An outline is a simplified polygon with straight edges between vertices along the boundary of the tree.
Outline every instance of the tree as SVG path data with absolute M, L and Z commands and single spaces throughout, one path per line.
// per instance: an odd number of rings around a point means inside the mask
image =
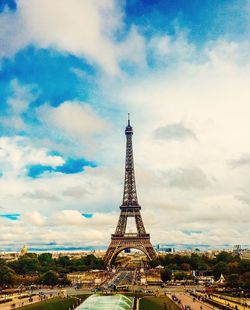
M 158 258 L 161 260 L 161 264 L 164 266 L 166 266 L 173 263 L 174 259 L 174 255 L 172 254 L 168 254 L 163 257 Z
M 247 279 L 243 282 L 243 286 L 246 290 L 250 290 L 250 278 Z
M 71 282 L 67 277 L 65 274 L 62 279 L 61 277 L 60 281 L 59 279 L 59 284 L 64 286 L 68 286 L 72 283 Z
M 229 269 L 227 263 L 220 261 L 220 262 L 216 264 L 213 268 L 213 273 L 215 277 L 215 278 L 219 278 L 221 274 L 228 274 Z
M 0 286 L 9 285 L 13 285 L 15 284 L 16 276 L 15 271 L 5 265 L 0 265 Z
M 191 253 L 190 262 L 190 263 L 192 267 L 192 269 L 197 270 L 198 268 L 199 263 L 202 261 L 201 257 L 198 255 L 193 253 L 192 255 Z
M 38 261 L 39 261 L 41 265 L 49 265 L 53 263 L 54 262 L 52 256 L 52 254 L 50 253 L 43 253 L 38 256 Z
M 178 255 L 180 254 L 175 254 L 174 257 L 174 263 L 178 265 L 182 265 L 181 264 L 183 260 L 182 256 Z
M 177 272 L 174 274 L 175 280 L 182 280 L 190 278 L 190 275 L 186 274 L 188 273 L 182 272 Z
M 170 269 L 166 268 L 164 268 L 161 272 L 161 278 L 163 282 L 166 282 L 171 280 L 172 278 L 172 271 Z
M 198 264 L 198 268 L 196 269 L 200 270 L 205 271 L 209 269 L 209 267 L 206 262 L 202 261 L 201 260 Z
M 54 286 L 59 283 L 59 278 L 58 274 L 54 271 L 51 270 L 47 272 L 41 276 L 40 282 L 45 285 L 49 285 Z
M 238 274 L 239 272 L 239 262 L 235 261 L 233 261 L 229 263 L 228 262 L 229 274 Z
M 246 260 L 241 260 L 239 263 L 239 269 L 241 273 L 250 272 L 250 261 Z
M 250 272 L 244 272 L 246 273 L 242 274 L 241 278 L 242 282 L 244 288 L 250 290 Z
M 236 257 L 231 254 L 227 252 L 223 251 L 221 252 L 218 254 L 217 253 L 216 260 L 218 262 L 223 262 L 228 263 L 234 260 L 235 258 Z
M 230 274 L 227 279 L 227 285 L 231 287 L 239 287 L 240 285 L 240 278 L 238 274 Z
M 14 269 L 16 273 L 21 274 L 27 274 L 37 272 L 39 268 L 39 263 L 37 257 L 25 255 L 21 257 L 16 261 L 12 262 L 8 265 L 13 269 Z
M 191 268 L 190 264 L 186 263 L 182 263 L 180 267 L 181 267 L 181 270 L 187 271 L 191 270 Z
M 92 269 L 99 269 L 103 270 L 105 267 L 104 262 L 102 259 L 98 258 L 91 254 L 76 260 L 72 260 L 72 269 L 78 271 L 84 271 Z
M 64 267 L 68 267 L 72 265 L 72 262 L 68 256 L 60 256 L 57 261 L 58 264 Z
M 160 261 L 158 259 L 154 259 L 149 262 L 151 263 L 149 263 L 151 268 L 154 268 L 158 266 L 159 264 L 160 266 Z
M 38 255 L 35 253 L 27 253 L 21 257 L 36 259 L 38 258 Z

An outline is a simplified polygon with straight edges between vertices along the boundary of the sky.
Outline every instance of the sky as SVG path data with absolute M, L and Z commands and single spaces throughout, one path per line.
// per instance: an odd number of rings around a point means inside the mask
M 107 246 L 117 224 L 123 189 L 125 150 L 124 130 L 129 111 L 134 132 L 133 136 L 137 190 L 144 222 L 153 244 L 208 244 L 213 246 L 241 244 L 249 246 L 250 226 L 250 146 L 249 142 L 250 122 L 250 0 L 244 0 L 122 0 L 0 0 L 0 249 L 12 248 L 20 249 L 24 243 L 31 247 Z M 131 222 L 128 231 L 134 229 Z

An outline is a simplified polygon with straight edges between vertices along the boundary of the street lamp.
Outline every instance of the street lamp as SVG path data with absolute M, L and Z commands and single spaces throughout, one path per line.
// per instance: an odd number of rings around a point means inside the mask
M 241 294 L 241 299 L 242 299 L 241 303 L 243 306 L 243 310 L 245 310 L 245 306 L 244 297 L 244 292 L 242 289 Z

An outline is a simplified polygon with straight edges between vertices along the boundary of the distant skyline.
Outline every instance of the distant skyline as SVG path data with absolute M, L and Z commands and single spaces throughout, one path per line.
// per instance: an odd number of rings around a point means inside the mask
M 108 247 L 104 245 L 88 246 L 81 246 L 77 247 L 71 246 L 58 246 L 52 243 L 44 244 L 38 245 L 40 244 L 35 244 L 35 246 L 31 243 L 27 249 L 28 252 L 50 252 L 48 251 L 55 252 L 85 252 L 83 251 L 90 252 L 99 251 L 104 252 Z M 218 245 L 196 244 L 164 244 L 164 247 L 168 247 L 174 249 L 172 253 L 176 253 L 180 251 L 194 252 L 198 251 L 202 252 L 217 251 L 232 251 L 233 249 L 231 244 Z M 1 251 L 6 253 L 15 252 L 20 252 L 21 248 L 18 246 L 7 246 L 3 248 L 2 247 Z M 248 250 L 249 245 L 244 245 L 240 248 L 243 250 Z M 162 248 L 158 249 L 158 244 L 154 244 L 154 248 L 163 252 Z M 139 250 L 131 248 L 131 251 L 137 251 Z
M 131 124 L 134 129 L 133 142 L 138 199 L 142 207 L 142 217 L 153 244 L 204 244 L 216 246 L 227 244 L 249 244 L 250 228 L 250 193 L 249 186 L 250 164 L 249 123 L 250 107 L 250 1 L 216 0 L 130 0 L 126 1 L 104 0 L 1 0 L 0 5 L 0 241 L 0 249 L 17 248 L 25 244 L 42 247 L 79 247 L 108 245 L 118 219 L 123 189 L 125 150 L 124 130 L 127 122 L 127 113 L 131 112 Z

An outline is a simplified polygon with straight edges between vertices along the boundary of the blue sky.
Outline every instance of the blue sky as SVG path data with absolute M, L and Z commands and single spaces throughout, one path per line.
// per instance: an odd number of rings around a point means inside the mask
M 130 23 L 135 23 L 146 29 L 145 30 L 148 35 L 152 35 L 156 32 L 174 34 L 176 26 L 187 29 L 189 33 L 189 38 L 196 43 L 204 44 L 208 40 L 214 40 L 222 35 L 231 36 L 241 36 L 245 34 L 247 35 L 246 30 L 247 15 L 244 9 L 247 5 L 247 1 L 238 1 L 224 0 L 220 1 L 212 0 L 211 1 L 207 0 L 204 1 L 196 0 L 187 1 L 183 0 L 176 1 L 172 0 L 164 1 L 136 1 L 132 0 L 127 2 L 126 6 L 127 20 Z
M 146 227 L 151 231 L 153 243 L 246 244 L 249 234 L 249 222 L 240 214 L 248 214 L 250 199 L 248 174 L 250 167 L 250 150 L 247 143 L 249 128 L 248 116 L 250 95 L 248 90 L 250 67 L 249 21 L 250 1 L 148 0 L 104 1 L 56 0 L 52 3 L 48 0 L 1 0 L 0 6 L 0 215 L 2 246 L 21 247 L 21 243 L 36 244 L 45 243 L 87 245 L 106 245 L 117 221 L 122 194 L 125 147 L 124 128 L 128 111 L 135 129 L 134 140 L 138 194 L 143 208 Z

